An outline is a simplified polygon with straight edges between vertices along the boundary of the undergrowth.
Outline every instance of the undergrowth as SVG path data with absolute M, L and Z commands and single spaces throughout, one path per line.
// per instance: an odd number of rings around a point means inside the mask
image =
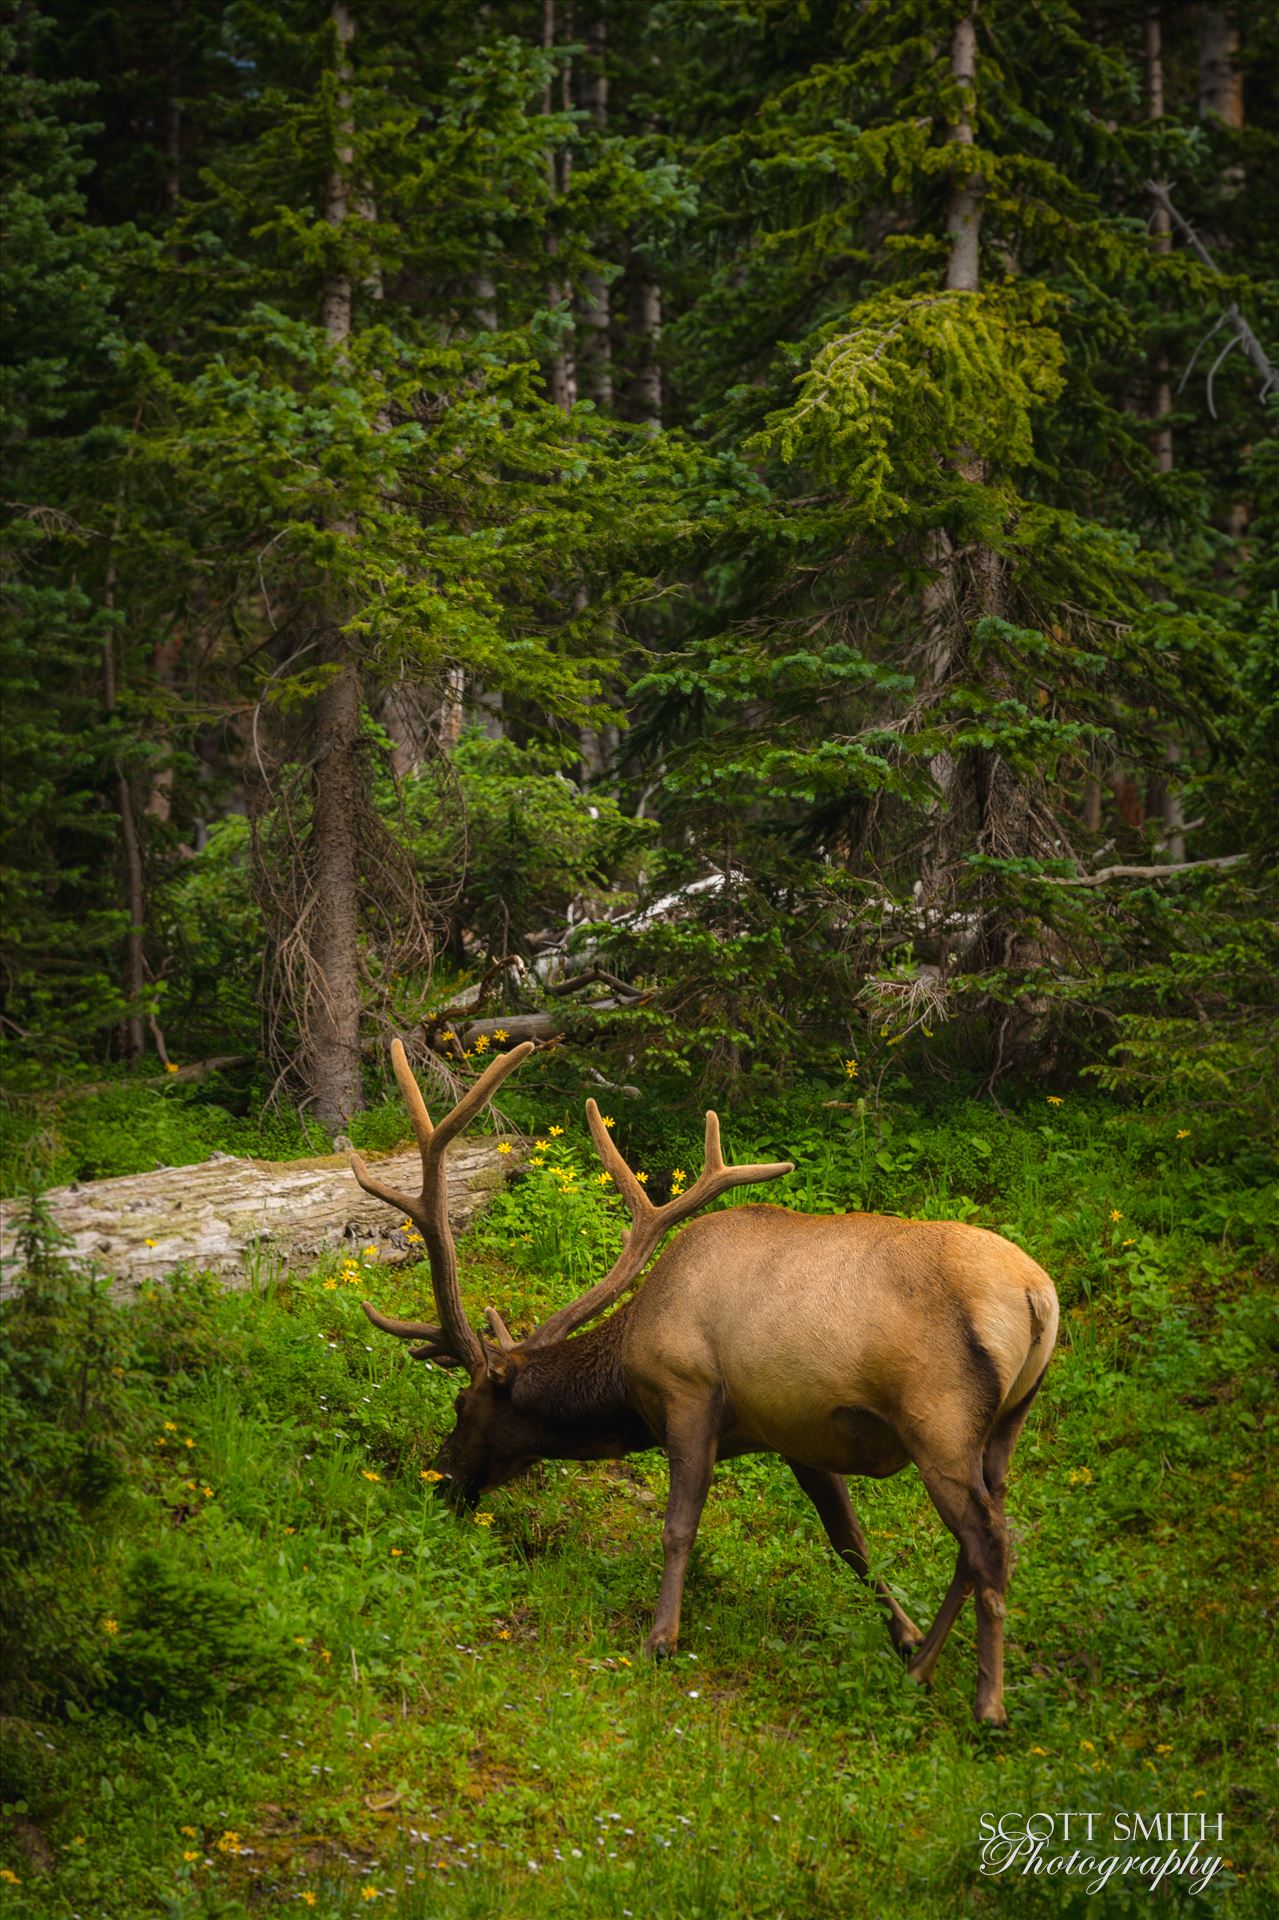
M 962 1615 L 928 1696 L 905 1683 L 875 1606 L 828 1552 L 811 1511 L 780 1461 L 748 1457 L 720 1467 L 690 1569 L 681 1655 L 656 1669 L 640 1653 L 658 1585 L 665 1466 L 658 1453 L 593 1466 L 546 1464 L 459 1520 L 434 1497 L 430 1460 L 449 1423 L 456 1376 L 417 1365 L 367 1326 L 358 1299 L 420 1311 L 426 1270 L 384 1271 L 367 1251 L 242 1294 L 189 1275 L 118 1306 L 100 1284 L 69 1276 L 35 1224 L 26 1290 L 2 1315 L 4 1671 L 0 1843 L 9 1914 L 229 1920 L 275 1909 L 338 1916 L 759 1917 L 988 1914 L 1006 1909 L 1082 1914 L 1090 1903 L 1070 1882 L 985 1880 L 977 1873 L 979 1815 L 1047 1808 L 1222 1813 L 1226 1865 L 1197 1898 L 1164 1883 L 1160 1909 L 1248 1917 L 1272 1912 L 1279 1841 L 1264 1758 L 1274 1736 L 1272 1449 L 1278 1400 L 1271 1171 L 1256 1146 L 1212 1153 L 1175 1112 L 1135 1119 L 1102 1099 L 1035 1100 L 1009 1116 L 965 1102 L 874 1116 L 850 1088 L 735 1117 L 724 1142 L 732 1158 L 793 1157 L 798 1171 L 767 1196 L 814 1210 L 855 1206 L 977 1221 L 1017 1237 L 1057 1278 L 1065 1309 L 1057 1359 L 1014 1460 L 1009 1502 L 1019 1548 L 1009 1605 L 1008 1734 L 973 1727 L 974 1619 Z M 577 1117 L 526 1109 L 536 1164 L 495 1201 L 461 1251 L 472 1318 L 492 1299 L 523 1326 L 598 1272 L 621 1224 Z M 877 1564 L 914 1618 L 927 1621 L 949 1579 L 954 1547 L 912 1472 L 853 1489 Z M 611 1099 L 615 1135 L 658 1199 L 701 1162 L 691 1119 Z M 1147 1911 L 1148 1892 L 1112 1882 L 1107 1913 Z

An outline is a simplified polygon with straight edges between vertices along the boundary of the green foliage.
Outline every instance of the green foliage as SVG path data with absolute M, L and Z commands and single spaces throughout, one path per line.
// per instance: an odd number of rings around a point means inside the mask
M 283 1684 L 290 1657 L 277 1629 L 272 1633 L 257 1616 L 254 1599 L 236 1584 L 213 1577 L 205 1566 L 186 1567 L 172 1557 L 150 1550 L 138 1554 L 125 1578 L 123 1615 L 110 1642 L 107 1664 L 110 1696 L 125 1712 L 184 1718 L 261 1697 Z
M 730 1156 L 794 1154 L 798 1172 L 774 1196 L 821 1211 L 852 1202 L 1011 1231 L 1056 1276 L 1066 1308 L 1058 1354 L 1014 1460 L 1009 1499 L 1020 1542 L 1007 1622 L 1011 1728 L 994 1750 L 970 1726 L 972 1613 L 961 1615 L 930 1695 L 906 1685 L 873 1601 L 835 1559 L 781 1461 L 748 1457 L 719 1468 L 690 1570 L 680 1657 L 654 1668 L 639 1653 L 659 1582 L 662 1459 L 543 1467 L 485 1500 L 477 1521 L 448 1512 L 421 1477 L 450 1421 L 456 1380 L 371 1337 L 358 1300 L 421 1313 L 425 1272 L 339 1260 L 264 1292 L 179 1284 L 123 1306 L 58 1273 L 55 1248 L 33 1227 L 38 1286 L 4 1308 L 4 1445 L 17 1423 L 25 1438 L 7 1477 L 38 1526 L 0 1567 L 9 1627 L 16 1593 L 41 1596 L 7 1640 L 0 1844 L 15 1913 L 94 1912 L 113 1920 L 185 1909 L 224 1920 L 310 1892 L 334 1920 L 386 1903 L 414 1915 L 611 1913 L 636 1903 L 665 1920 L 689 1913 L 947 1916 L 991 1903 L 977 1869 L 977 1813 L 989 1804 L 1220 1810 L 1230 1862 L 1194 1910 L 1262 1920 L 1274 1838 L 1251 1811 L 1267 1787 L 1254 1603 L 1264 1593 L 1274 1519 L 1270 1469 L 1279 1340 L 1265 1262 L 1275 1233 L 1264 1158 L 1253 1145 L 1213 1149 L 1177 1105 L 1135 1114 L 1070 1092 L 998 1113 L 986 1101 L 883 1102 L 839 1074 L 724 1117 Z M 556 1117 L 549 1085 L 541 1095 L 542 1164 L 506 1190 L 461 1247 L 465 1301 L 474 1320 L 490 1299 L 521 1327 L 598 1274 L 622 1227 L 576 1112 Z M 912 1472 L 855 1492 L 874 1564 L 915 1617 L 926 1620 L 951 1576 L 954 1546 Z M 700 1165 L 697 1115 L 666 1102 L 610 1099 L 617 1141 L 658 1198 Z M 38 1514 L 72 1433 L 110 1435 L 117 1476 L 110 1492 L 74 1496 L 70 1531 Z M 1074 1911 L 1054 1881 L 1025 1892 L 1033 1913 Z M 91 1345 L 87 1429 L 75 1429 L 79 1370 Z
M 489 739 L 475 729 L 462 737 L 453 760 L 461 822 L 450 793 L 443 802 L 437 781 L 409 780 L 399 798 L 406 814 L 411 845 L 435 897 L 446 898 L 456 888 L 455 918 L 478 936 L 488 957 L 528 952 L 528 936 L 548 928 L 558 931 L 575 896 L 587 896 L 602 904 L 615 900 L 647 839 L 643 825 L 627 818 L 616 799 L 600 791 L 583 792 L 562 770 L 575 756 L 545 748 L 518 748 L 511 740 Z

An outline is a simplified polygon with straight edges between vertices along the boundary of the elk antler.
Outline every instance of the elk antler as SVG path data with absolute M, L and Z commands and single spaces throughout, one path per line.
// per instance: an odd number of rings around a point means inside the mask
M 448 1218 L 445 1149 L 480 1110 L 508 1075 L 534 1050 L 529 1041 L 496 1058 L 447 1115 L 433 1126 L 400 1040 L 392 1041 L 391 1056 L 396 1078 L 408 1108 L 422 1161 L 423 1183 L 421 1197 L 416 1201 L 374 1179 L 360 1155 L 351 1154 L 352 1171 L 363 1189 L 406 1214 L 420 1230 L 426 1245 L 440 1325 L 396 1320 L 378 1313 L 368 1302 L 362 1304 L 371 1323 L 394 1336 L 424 1342 L 413 1357 L 458 1362 L 473 1375 L 487 1366 L 483 1344 L 466 1319 L 459 1288 L 456 1251 Z M 492 1328 L 499 1342 L 505 1329 Z
M 594 1099 L 587 1099 L 586 1111 L 592 1137 L 602 1162 L 627 1203 L 633 1222 L 632 1230 L 624 1235 L 621 1255 L 607 1276 L 581 1297 L 558 1312 L 531 1333 L 522 1344 L 527 1348 L 539 1347 L 567 1336 L 613 1303 L 637 1278 L 667 1231 L 728 1190 L 741 1185 L 775 1179 L 793 1170 L 793 1162 L 726 1166 L 722 1157 L 718 1116 L 713 1110 L 706 1113 L 704 1170 L 692 1187 L 659 1207 L 648 1198 L 641 1183 L 624 1160 L 605 1127 Z

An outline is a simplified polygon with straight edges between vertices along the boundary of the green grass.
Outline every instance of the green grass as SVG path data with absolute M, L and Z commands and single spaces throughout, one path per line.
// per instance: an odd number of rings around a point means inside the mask
M 778 1461 L 748 1458 L 719 1469 L 689 1574 L 681 1656 L 657 1669 L 641 1656 L 658 1582 L 665 1464 L 657 1453 L 602 1466 L 546 1465 L 460 1521 L 420 1478 L 449 1423 L 456 1377 L 416 1366 L 370 1330 L 336 1264 L 254 1293 L 224 1294 L 196 1278 L 120 1309 L 51 1271 L 5 1319 L 8 1635 L 0 1851 L 9 1874 L 5 1915 L 232 1917 L 266 1912 L 663 1920 L 1092 1911 L 1079 1881 L 988 1880 L 977 1873 L 981 1813 L 1186 1809 L 1224 1815 L 1228 1866 L 1198 1898 L 1165 1883 L 1158 1909 L 1245 1917 L 1273 1913 L 1279 1850 L 1267 1754 L 1273 1743 L 1274 1434 L 1279 1330 L 1266 1244 L 1273 1203 L 1260 1158 L 1202 1158 L 1170 1114 L 1143 1127 L 1099 1100 L 1006 1117 L 960 1104 L 868 1133 L 857 1110 L 821 1112 L 817 1101 L 769 1125 L 743 1119 L 728 1146 L 739 1157 L 794 1151 L 793 1204 L 961 1214 L 1011 1231 L 1055 1273 L 1066 1308 L 1057 1359 L 1015 1458 L 1009 1498 L 1020 1555 L 1010 1595 L 1007 1734 L 973 1726 L 974 1616 L 962 1614 L 928 1696 L 905 1681 L 875 1607 L 827 1550 L 813 1514 Z M 615 1218 L 571 1127 L 463 1248 L 469 1304 L 496 1300 L 523 1321 L 595 1268 Z M 950 1579 L 954 1548 L 912 1472 L 852 1490 L 880 1569 L 922 1625 Z M 284 1665 L 256 1670 L 232 1624 L 194 1626 L 178 1601 L 157 1612 L 134 1567 L 148 1549 L 181 1585 L 240 1594 L 259 1647 Z M 686 1122 L 623 1114 L 659 1193 L 673 1165 L 698 1165 Z M 423 1275 L 369 1281 L 384 1304 L 421 1304 Z M 1111 1882 L 1105 1912 L 1150 1912 L 1149 1891 Z M 203 1663 L 213 1676 L 205 1705 L 184 1706 L 180 1680 Z

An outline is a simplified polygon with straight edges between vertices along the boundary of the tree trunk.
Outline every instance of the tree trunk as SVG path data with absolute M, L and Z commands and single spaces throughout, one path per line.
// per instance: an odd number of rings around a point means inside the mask
M 984 184 L 978 176 L 961 169 L 952 172 L 945 228 L 950 244 L 946 282 L 948 290 L 974 292 L 980 287 L 980 246 Z M 956 21 L 951 42 L 951 76 L 962 90 L 958 115 L 950 131 L 950 144 L 971 148 L 974 142 L 969 108 L 976 81 L 977 38 L 974 13 L 970 13 Z
M 358 823 L 362 812 L 363 770 L 360 751 L 361 691 L 357 669 L 346 657 L 345 642 L 334 632 L 332 646 L 338 670 L 317 696 L 314 713 L 310 880 L 312 895 L 303 1043 L 318 1120 L 335 1129 L 363 1105 L 360 1068 L 359 889 Z M 351 113 L 349 49 L 356 29 L 353 16 L 342 0 L 334 0 L 330 17 L 337 38 L 339 123 L 336 148 L 326 192 L 326 220 L 339 229 L 347 217 L 355 141 Z M 326 277 L 322 293 L 322 320 L 329 344 L 342 350 L 350 335 L 352 312 L 351 275 L 337 268 Z M 354 532 L 349 522 L 338 522 L 338 531 Z
M 1198 110 L 1201 118 L 1215 117 L 1231 131 L 1241 131 L 1244 124 L 1243 87 L 1237 12 L 1236 8 L 1201 5 L 1198 10 L 1199 25 L 1198 72 Z
M 585 276 L 579 334 L 579 375 L 581 392 L 601 409 L 611 408 L 613 401 L 610 298 L 608 285 L 600 274 L 592 272 Z M 584 101 L 600 134 L 607 132 L 608 83 L 606 29 L 602 18 L 593 24 L 588 35 L 589 65 L 585 74 L 583 89 Z
M 316 700 L 311 846 L 312 925 L 305 1042 L 317 1117 L 324 1126 L 337 1129 L 362 1105 L 359 1032 L 361 1001 L 359 974 L 359 854 L 357 826 L 362 810 L 363 771 L 360 748 L 361 697 L 357 670 L 347 662 L 321 692 Z
M 184 9 L 183 0 L 170 0 L 170 50 L 165 109 L 165 210 L 172 215 L 180 199 L 180 176 L 182 121 L 180 98 L 181 72 L 180 32 Z
M 656 436 L 662 429 L 662 381 L 659 353 L 662 318 L 662 300 L 660 286 L 650 267 L 633 254 L 630 284 L 630 322 L 635 344 L 635 368 L 631 385 L 632 415 L 649 435 Z
M 1150 443 L 1160 473 L 1172 472 L 1174 457 L 1171 417 L 1173 398 L 1167 350 L 1160 346 L 1151 357 L 1152 390 L 1151 399 L 1155 424 Z M 1158 8 L 1149 8 L 1145 16 L 1145 85 L 1147 118 L 1153 123 L 1164 117 L 1164 83 L 1161 15 Z M 1165 205 L 1156 197 L 1153 202 L 1151 224 L 1153 250 L 1162 256 L 1172 252 L 1171 220 Z
M 125 1053 L 131 1062 L 140 1061 L 146 1048 L 141 1003 L 145 987 L 144 925 L 145 905 L 142 857 L 130 781 L 117 757 L 115 764 L 117 809 L 120 817 L 125 888 L 125 908 L 128 918 L 123 986 L 129 1010 L 124 1021 Z M 122 492 L 117 505 L 105 576 L 103 602 L 108 618 L 102 653 L 102 687 L 104 712 L 110 717 L 117 709 L 114 624 L 110 617 L 115 610 L 116 546 L 123 520 Z
M 548 394 L 553 403 L 568 412 L 577 396 L 571 323 L 550 360 L 547 373 Z M 545 160 L 548 186 L 549 213 L 562 192 L 562 183 L 554 149 L 548 143 Z M 556 45 L 556 0 L 543 0 L 542 43 L 545 51 L 550 52 Z M 571 295 L 553 272 L 547 283 L 547 306 L 554 310 L 567 302 L 566 312 L 571 321 Z M 543 115 L 549 117 L 553 110 L 553 84 L 548 72 L 542 103 Z M 554 233 L 548 224 L 545 249 L 552 267 L 558 253 L 558 244 Z M 571 161 L 566 153 L 563 162 L 565 185 Z M 571 84 L 567 66 L 561 79 L 565 90 Z

